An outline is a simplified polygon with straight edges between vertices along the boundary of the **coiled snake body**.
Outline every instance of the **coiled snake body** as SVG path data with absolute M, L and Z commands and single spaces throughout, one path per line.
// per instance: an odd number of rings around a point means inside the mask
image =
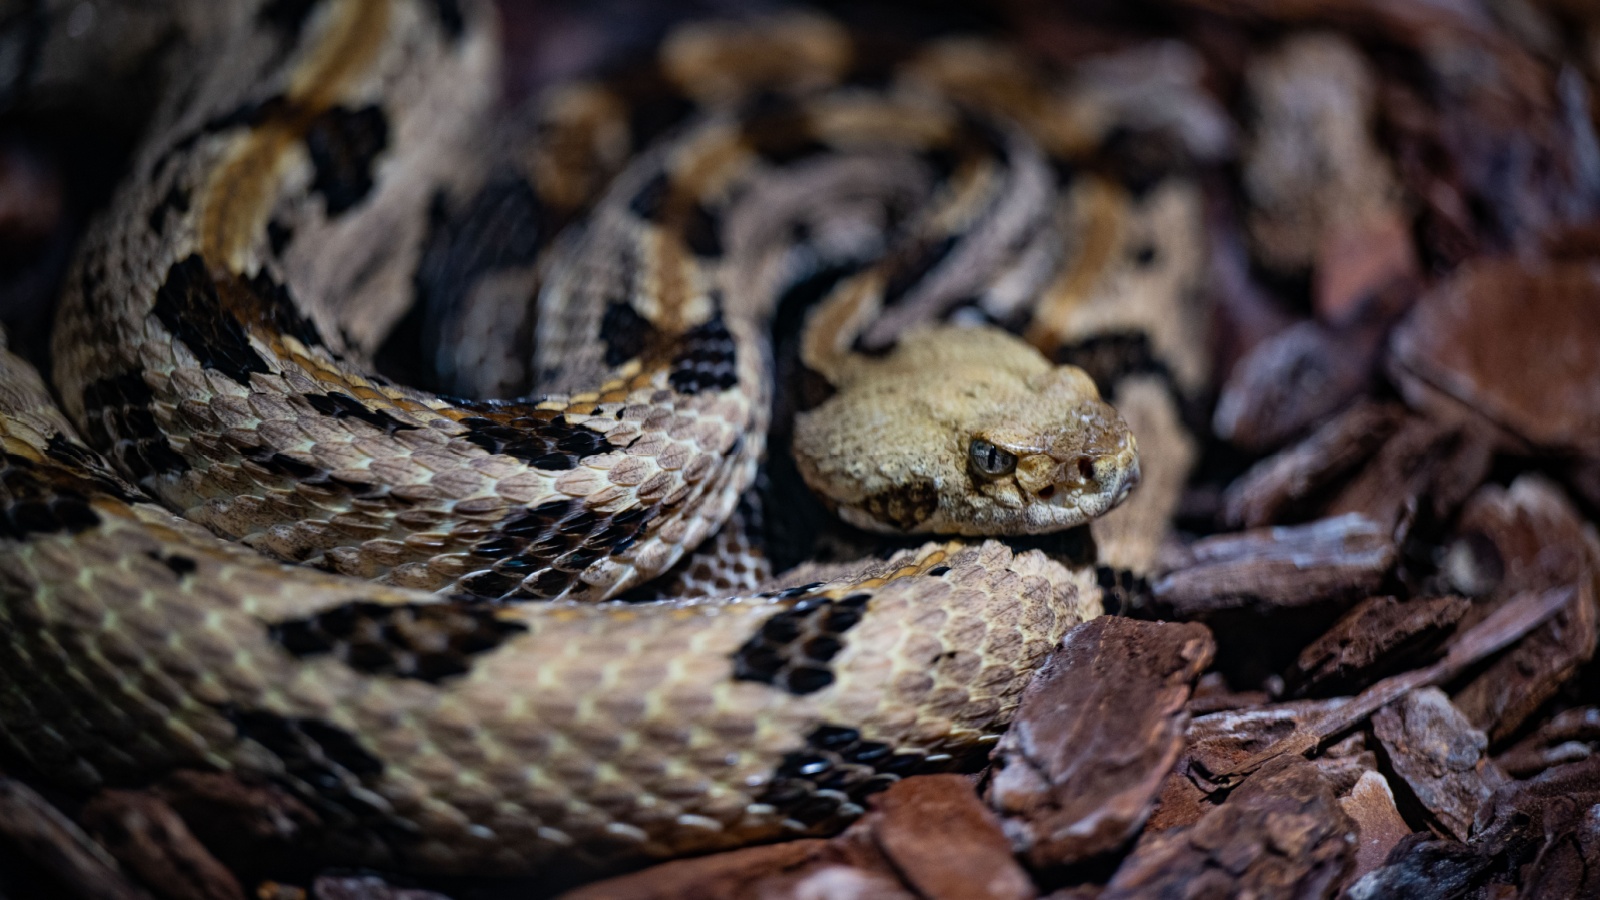
M 216 769 L 289 787 L 326 819 L 334 858 L 444 872 L 533 872 L 557 859 L 612 864 L 717 849 L 836 827 L 888 780 L 981 750 L 1006 723 L 1031 672 L 1069 626 L 1100 611 L 1092 576 L 999 544 L 928 544 L 879 563 L 801 567 L 778 589 L 727 599 L 598 604 L 665 571 L 727 520 L 762 456 L 769 392 L 764 322 L 785 284 L 828 265 L 848 270 L 812 315 L 800 354 L 835 394 L 799 419 L 795 440 L 805 478 L 853 525 L 903 533 L 1034 534 L 1081 523 L 1120 502 L 1138 477 L 1131 436 L 1080 370 L 1056 366 L 997 330 L 908 327 L 978 293 L 1026 294 L 1051 278 L 1051 174 L 1030 128 L 983 116 L 918 84 L 871 90 L 838 86 L 849 42 L 825 22 L 686 33 L 668 45 L 668 74 L 694 89 L 701 108 L 625 165 L 609 157 L 600 94 L 568 94 L 546 127 L 528 194 L 488 193 L 491 220 L 518 196 L 537 196 L 541 228 L 595 196 L 592 211 L 517 254 L 538 286 L 539 396 L 513 401 L 450 400 L 367 375 L 371 347 L 399 316 L 441 186 L 460 181 L 496 64 L 486 10 L 452 0 L 329 0 L 246 6 L 173 88 L 110 211 L 90 230 L 65 290 L 52 347 L 62 414 L 35 373 L 10 353 L 0 359 L 0 618 L 0 733 L 44 774 L 81 786 L 147 782 L 179 768 Z M 898 340 L 884 353 L 854 354 L 878 327 Z

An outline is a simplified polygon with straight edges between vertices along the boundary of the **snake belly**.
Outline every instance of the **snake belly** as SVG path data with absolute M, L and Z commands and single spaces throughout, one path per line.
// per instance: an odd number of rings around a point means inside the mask
M 331 0 L 251 7 L 175 81 L 110 210 L 91 227 L 65 289 L 53 344 L 59 411 L 36 373 L 10 352 L 0 357 L 0 617 L 0 734 L 44 775 L 80 787 L 153 783 L 179 768 L 212 769 L 288 787 L 323 818 L 329 859 L 426 871 L 531 873 L 556 861 L 612 866 L 836 829 L 890 780 L 980 753 L 1007 722 L 1031 673 L 1070 626 L 1100 612 L 1093 576 L 999 544 L 929 544 L 881 562 L 791 572 L 788 587 L 736 599 L 597 604 L 664 571 L 721 525 L 753 478 L 763 445 L 768 385 L 761 326 L 793 261 L 778 215 L 738 230 L 772 245 L 715 254 L 698 225 L 819 145 L 854 162 L 815 177 L 899 197 L 927 186 L 880 150 L 891 144 L 946 161 L 945 189 L 910 219 L 908 250 L 863 265 L 865 281 L 898 286 L 908 307 L 943 305 L 1024 264 L 1033 214 L 1015 212 L 1040 164 L 1022 140 L 920 99 L 832 94 L 800 119 L 784 111 L 754 129 L 718 111 L 625 170 L 581 228 L 551 251 L 539 305 L 540 358 L 557 360 L 534 399 L 476 402 L 425 394 L 369 373 L 369 350 L 395 318 L 435 184 L 449 181 L 492 96 L 495 38 L 482 5 L 431 0 Z M 803 177 L 788 187 L 792 215 L 809 214 Z

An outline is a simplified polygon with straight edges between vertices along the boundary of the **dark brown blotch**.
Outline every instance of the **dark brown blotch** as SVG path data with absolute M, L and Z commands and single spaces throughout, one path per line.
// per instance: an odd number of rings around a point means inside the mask
M 196 253 L 171 265 L 162 284 L 157 291 L 152 312 L 167 330 L 187 347 L 203 367 L 221 372 L 241 385 L 248 385 L 250 373 L 267 373 L 271 371 L 267 363 L 251 344 L 246 329 L 237 317 L 224 308 L 215 282 L 202 258 Z
M 602 318 L 599 336 L 605 347 L 604 359 L 607 366 L 616 367 L 634 359 L 641 358 L 649 348 L 659 342 L 660 334 L 652 324 L 635 310 L 631 303 L 625 300 L 618 300 L 608 304 Z
M 194 559 L 178 554 L 165 554 L 155 551 L 150 551 L 146 554 L 151 558 L 161 563 L 169 569 L 175 577 L 181 579 L 195 572 L 199 566 Z
M 678 349 L 669 366 L 669 382 L 676 391 L 691 395 L 710 390 L 729 390 L 737 384 L 737 346 L 719 310 L 706 322 L 691 329 L 681 336 Z
M 307 717 L 289 717 L 262 710 L 225 707 L 220 711 L 230 720 L 240 741 L 250 741 L 276 756 L 282 763 L 281 782 L 313 807 L 326 826 L 341 834 L 370 833 L 392 842 L 410 839 L 416 826 L 395 817 L 385 805 L 376 804 L 365 782 L 382 774 L 386 766 L 355 735 L 325 721 Z
M 111 470 L 104 459 L 83 445 L 61 433 L 55 433 L 48 438 L 45 445 L 46 455 L 56 464 L 70 470 L 72 474 L 86 482 L 86 489 L 94 493 L 101 493 L 125 502 L 132 502 L 139 497 Z
M 458 0 L 433 0 L 432 5 L 436 17 L 446 36 L 453 40 L 459 39 L 464 32 L 465 20 Z
M 868 795 L 881 791 L 907 775 L 946 770 L 963 762 L 944 754 L 929 754 L 919 750 L 897 748 L 888 744 L 864 739 L 857 729 L 835 724 L 821 724 L 808 735 L 804 746 L 785 754 L 756 800 L 778 808 L 785 817 L 807 830 L 837 827 L 862 812 Z
M 601 558 L 627 550 L 645 533 L 658 512 L 654 509 L 637 507 L 609 516 L 585 508 L 581 500 L 557 500 L 507 515 L 490 535 L 473 546 L 471 555 L 492 562 L 486 570 L 472 573 L 459 581 L 460 588 L 473 597 L 511 601 L 548 599 L 557 596 L 577 581 L 579 574 Z
M 322 0 L 269 0 L 258 9 L 256 16 L 257 23 L 274 29 L 283 37 L 286 44 L 296 42 L 311 11 Z
M 495 649 L 511 637 L 526 630 L 522 624 L 498 619 L 494 605 L 472 600 L 434 604 L 387 604 L 365 601 L 347 603 L 308 617 L 283 621 L 268 627 L 271 638 L 297 657 L 332 655 L 356 670 L 369 674 L 414 679 L 434 683 L 469 671 L 474 657 Z
M 933 480 L 919 478 L 902 485 L 898 485 L 869 496 L 862 501 L 861 508 L 874 519 L 904 531 L 908 531 L 930 518 L 938 508 L 938 492 Z
M 15 454 L 5 453 L 0 456 L 0 536 L 20 540 L 32 535 L 80 532 L 99 523 L 100 518 L 89 504 L 89 496 L 72 473 L 59 471 L 56 467 Z
M 573 470 L 581 459 L 604 451 L 610 447 L 605 436 L 582 425 L 571 423 L 561 414 L 537 409 L 522 411 L 496 411 L 489 415 L 468 417 L 459 421 L 466 428 L 465 439 L 492 453 L 509 455 L 538 468 L 550 471 Z
M 830 147 L 817 139 L 807 113 L 790 99 L 778 94 L 765 94 L 758 102 L 761 108 L 751 110 L 746 119 L 741 137 L 744 143 L 767 163 L 774 166 L 787 166 L 829 152 Z
M 189 467 L 185 459 L 172 448 L 153 413 L 154 397 L 141 372 L 133 371 L 95 381 L 85 387 L 82 397 L 87 421 L 85 430 L 90 438 L 103 446 L 110 446 L 112 456 L 130 476 L 139 481 L 186 471 Z
M 415 430 L 417 426 L 402 422 L 386 411 L 369 407 L 350 395 L 339 392 L 333 392 L 323 395 L 306 395 L 305 399 L 318 413 L 337 419 L 358 419 L 388 434 L 393 434 L 399 431 Z
M 871 594 L 855 594 L 849 603 L 805 595 L 821 585 L 813 584 L 797 588 L 800 594 L 792 598 L 780 593 L 775 598 L 788 605 L 767 619 L 733 656 L 733 676 L 736 680 L 759 681 L 798 695 L 810 694 L 828 687 L 835 680 L 830 661 L 844 648 L 843 634 L 859 623 Z
M 1173 388 L 1172 376 L 1164 361 L 1155 353 L 1148 334 L 1142 331 L 1114 331 L 1097 334 L 1058 347 L 1052 356 L 1055 363 L 1075 366 L 1084 370 L 1095 383 L 1101 394 L 1109 399 L 1113 397 L 1117 383 L 1132 375 L 1154 375 L 1165 380 Z
M 152 232 L 159 235 L 165 232 L 167 217 L 171 214 L 186 214 L 190 208 L 190 192 L 180 185 L 172 185 L 151 211 L 148 217 L 148 223 Z
M 306 129 L 305 142 L 314 169 L 312 189 L 323 196 L 327 215 L 338 216 L 364 200 L 375 184 L 374 174 L 377 158 L 386 149 L 389 138 L 388 118 L 377 105 L 369 105 L 356 109 L 335 107 L 316 116 Z
M 882 303 L 886 308 L 896 304 L 930 273 L 947 259 L 959 243 L 959 238 L 953 234 L 936 237 L 929 237 L 914 241 L 895 251 L 880 264 L 885 284 L 882 294 Z

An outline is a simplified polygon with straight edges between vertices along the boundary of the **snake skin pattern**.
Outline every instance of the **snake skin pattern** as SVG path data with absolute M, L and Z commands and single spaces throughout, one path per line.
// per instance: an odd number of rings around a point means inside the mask
M 877 563 L 804 567 L 751 597 L 628 604 L 603 602 L 664 572 L 727 521 L 761 462 L 770 399 L 765 323 L 785 287 L 818 270 L 846 270 L 810 318 L 801 356 L 835 394 L 799 421 L 802 469 L 842 516 L 860 526 L 904 533 L 1039 533 L 1079 524 L 1121 502 L 1139 477 L 1132 437 L 1089 380 L 995 330 L 918 327 L 974 296 L 1010 301 L 1056 278 L 1048 127 L 972 113 L 1006 103 L 929 77 L 892 90 L 842 86 L 849 42 L 830 24 L 810 19 L 763 31 L 686 30 L 666 45 L 663 68 L 698 104 L 635 154 L 607 150 L 603 94 L 574 92 L 552 100 L 525 187 L 495 192 L 487 219 L 527 217 L 536 231 L 479 268 L 480 284 L 516 264 L 536 293 L 537 395 L 504 401 L 430 395 L 370 373 L 373 348 L 400 316 L 442 209 L 491 183 L 463 168 L 493 96 L 496 42 L 487 8 L 454 0 L 275 1 L 249 5 L 179 75 L 110 210 L 91 227 L 65 289 L 52 347 L 60 412 L 36 373 L 9 352 L 0 357 L 0 735 L 45 774 L 78 787 L 147 782 L 179 768 L 215 769 L 287 786 L 333 824 L 329 858 L 422 871 L 528 873 L 558 861 L 604 867 L 830 831 L 860 812 L 863 798 L 901 775 L 968 762 L 1003 730 L 1030 675 L 1069 627 L 1100 612 L 1095 576 L 998 543 L 925 545 Z M 943 378 L 954 395 L 929 400 Z

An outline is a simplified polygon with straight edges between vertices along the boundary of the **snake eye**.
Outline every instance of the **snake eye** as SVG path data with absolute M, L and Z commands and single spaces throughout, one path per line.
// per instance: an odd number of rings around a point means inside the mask
M 969 462 L 974 472 L 982 477 L 995 478 L 1009 474 L 1015 470 L 1018 460 L 1015 455 L 981 438 L 974 438 L 969 445 Z

